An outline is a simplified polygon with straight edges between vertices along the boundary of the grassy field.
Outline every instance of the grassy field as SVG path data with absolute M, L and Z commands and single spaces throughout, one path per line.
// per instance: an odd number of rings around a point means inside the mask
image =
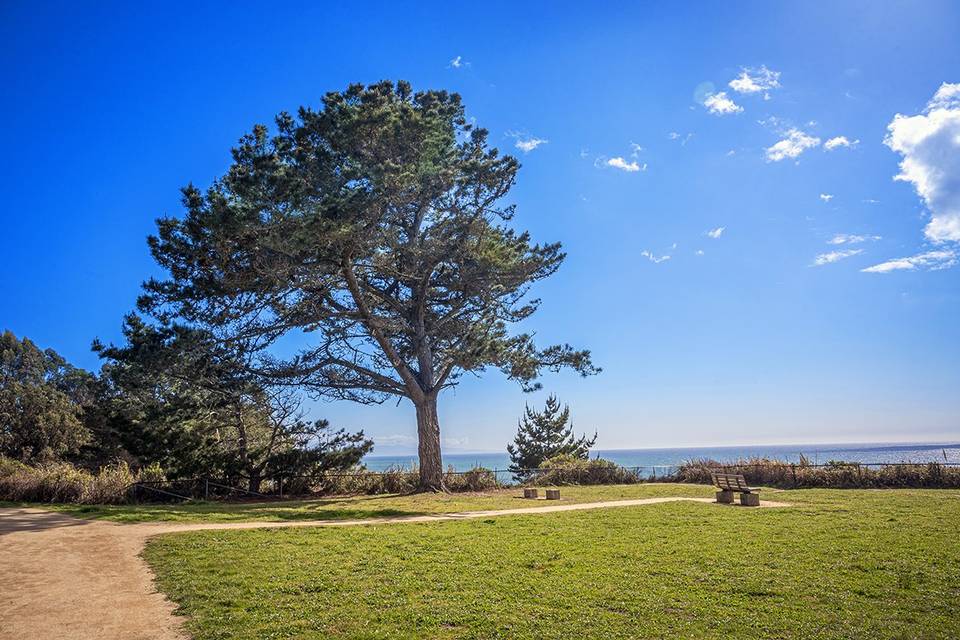
M 159 587 L 179 603 L 197 640 L 294 638 L 960 638 L 960 492 L 927 490 L 865 491 L 805 490 L 776 493 L 776 499 L 793 503 L 790 508 L 748 509 L 693 503 L 672 503 L 604 510 L 423 524 L 380 525 L 341 529 L 301 529 L 192 532 L 152 539 L 144 555 L 158 574 Z M 428 496 L 384 502 L 419 511 L 446 511 L 488 498 Z M 641 487 L 584 488 L 593 497 L 637 497 Z M 667 486 L 675 492 L 709 493 L 709 488 Z
M 549 503 L 533 503 L 519 499 L 520 490 L 515 488 L 485 493 L 429 494 L 339 497 L 307 500 L 290 500 L 259 502 L 196 502 L 168 505 L 106 505 L 52 504 L 34 505 L 83 518 L 108 520 L 118 522 L 145 522 L 168 521 L 193 522 L 278 521 L 322 519 L 346 519 L 427 514 L 479 510 L 517 508 Z M 665 496 L 709 497 L 713 495 L 711 487 L 699 485 L 661 484 L 641 484 L 637 485 L 563 487 L 562 492 L 565 503 Z

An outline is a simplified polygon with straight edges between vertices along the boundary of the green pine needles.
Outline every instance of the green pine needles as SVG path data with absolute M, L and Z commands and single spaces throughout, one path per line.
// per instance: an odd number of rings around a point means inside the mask
M 508 444 L 507 449 L 512 463 L 509 469 L 519 480 L 529 479 L 532 469 L 536 469 L 544 462 L 556 456 L 567 456 L 586 459 L 590 449 L 595 443 L 598 434 L 589 439 L 585 434 L 579 438 L 575 437 L 572 423 L 568 424 L 570 418 L 569 405 L 561 406 L 556 396 L 552 394 L 546 400 L 544 410 L 539 412 L 532 409 L 527 404 L 524 415 L 518 423 L 518 431 L 513 444 Z

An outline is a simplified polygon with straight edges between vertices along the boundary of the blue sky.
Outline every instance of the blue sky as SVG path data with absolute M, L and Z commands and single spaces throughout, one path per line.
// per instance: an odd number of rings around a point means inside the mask
M 454 89 L 497 146 L 521 157 L 517 223 L 542 241 L 562 240 L 570 256 L 558 275 L 535 290 L 545 303 L 531 327 L 543 343 L 566 341 L 591 348 L 604 373 L 586 381 L 570 375 L 547 376 L 544 387 L 570 403 L 577 428 L 599 432 L 601 448 L 756 443 L 960 440 L 960 90 L 960 4 L 945 2 L 736 3 L 626 3 L 598 9 L 579 3 L 459 5 L 408 3 L 270 6 L 240 3 L 165 8 L 141 3 L 51 4 L 7 2 L 0 5 L 0 189 L 0 325 L 59 351 L 80 367 L 97 368 L 89 341 L 118 339 L 122 315 L 133 308 L 141 280 L 157 273 L 144 241 L 158 215 L 179 213 L 179 187 L 191 181 L 204 186 L 226 169 L 231 145 L 251 126 L 352 83 L 407 78 L 418 88 Z M 525 402 L 541 403 L 544 393 L 526 395 L 494 373 L 466 382 L 440 401 L 446 451 L 503 450 Z M 411 407 L 320 404 L 314 414 L 373 435 L 381 453 L 413 450 L 415 429 Z

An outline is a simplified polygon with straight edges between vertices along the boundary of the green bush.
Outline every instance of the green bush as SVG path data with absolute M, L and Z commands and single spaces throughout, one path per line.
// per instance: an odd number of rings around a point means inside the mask
M 455 472 L 451 466 L 445 476 L 444 482 L 447 489 L 452 492 L 476 492 L 492 490 L 498 488 L 498 483 L 495 473 L 489 469 L 481 467 L 475 467 L 465 472 Z
M 567 455 L 561 455 L 549 459 L 543 462 L 540 467 L 530 478 L 529 483 L 543 486 L 570 485 L 627 484 L 635 484 L 643 480 L 636 472 L 627 469 L 611 461 L 602 458 L 584 459 Z

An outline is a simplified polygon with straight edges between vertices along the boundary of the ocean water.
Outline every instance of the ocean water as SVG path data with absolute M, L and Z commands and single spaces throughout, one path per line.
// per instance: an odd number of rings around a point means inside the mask
M 716 447 L 602 450 L 591 451 L 591 457 L 602 457 L 625 467 L 657 468 L 657 473 L 666 473 L 671 468 L 688 460 L 706 458 L 722 462 L 731 462 L 739 458 L 762 457 L 797 462 L 802 454 L 814 463 L 825 463 L 831 460 L 865 463 L 928 462 L 934 461 L 941 462 L 960 463 L 960 443 L 921 443 L 864 444 L 783 445 L 767 445 Z M 510 464 L 508 453 L 444 453 L 444 465 L 462 471 L 478 466 L 494 469 L 506 469 Z M 417 456 L 413 454 L 389 456 L 369 455 L 362 461 L 371 471 L 381 471 L 391 467 L 410 467 L 416 464 Z

